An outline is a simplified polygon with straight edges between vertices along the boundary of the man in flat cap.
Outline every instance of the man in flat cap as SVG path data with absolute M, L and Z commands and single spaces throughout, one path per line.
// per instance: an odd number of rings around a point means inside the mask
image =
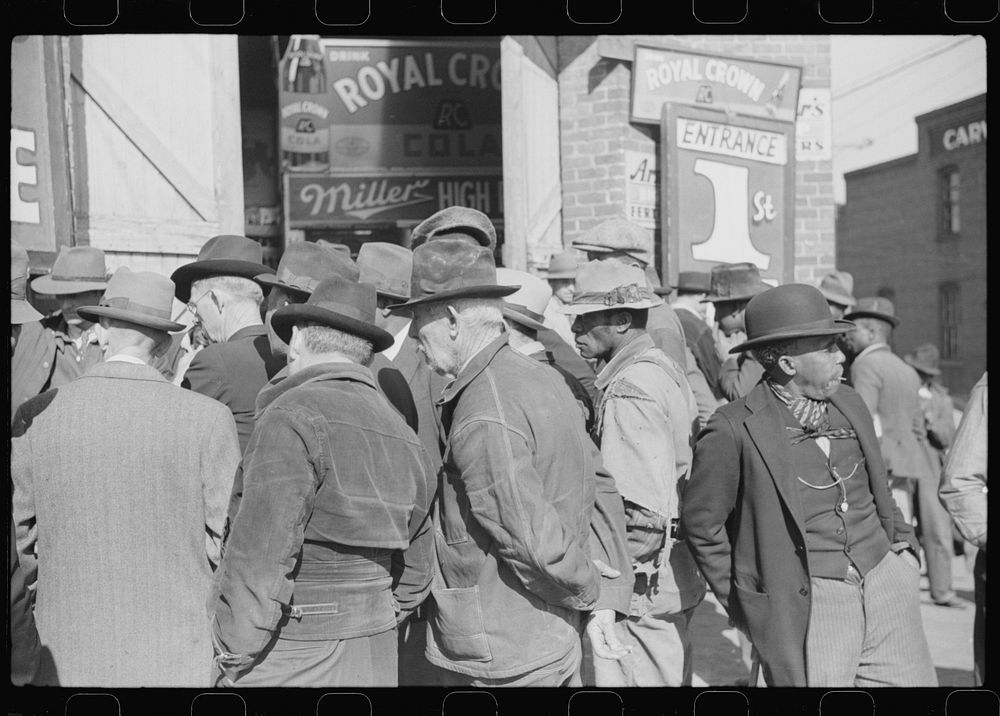
M 289 377 L 261 393 L 262 412 L 244 455 L 245 489 L 218 575 L 212 622 L 223 686 L 380 687 L 397 685 L 397 625 L 428 595 L 433 567 L 433 537 L 429 515 L 435 480 L 430 461 L 415 434 L 379 392 L 368 366 L 374 353 L 391 345 L 393 336 L 375 326 L 376 294 L 373 286 L 333 276 L 317 284 L 306 302 L 279 308 L 270 320 L 279 338 L 289 345 Z
M 715 319 L 721 334 L 728 338 L 745 331 L 745 308 L 753 297 L 770 287 L 760 279 L 758 268 L 748 261 L 734 264 L 718 264 L 711 269 L 711 288 L 704 301 L 714 303 Z M 732 401 L 744 396 L 753 388 L 763 375 L 763 369 L 750 352 L 741 352 L 737 355 L 729 357 L 720 367 L 718 387 L 724 400 Z
M 197 352 L 186 370 L 181 386 L 219 401 L 230 409 L 236 422 L 242 451 L 245 447 L 253 427 L 257 392 L 283 367 L 283 362 L 272 355 L 266 329 L 261 318 L 262 289 L 253 279 L 261 274 L 275 272 L 264 264 L 261 245 L 245 236 L 219 235 L 208 240 L 200 251 L 196 260 L 175 270 L 171 277 L 176 285 L 176 298 L 187 306 L 213 343 Z
M 886 470 L 870 414 L 862 397 L 840 382 L 843 359 L 835 338 L 853 325 L 833 318 L 821 293 L 813 285 L 787 284 L 761 292 L 745 306 L 746 341 L 730 351 L 753 350 L 766 375 L 747 395 L 718 409 L 698 438 L 681 518 L 692 552 L 713 591 L 737 627 L 748 634 L 762 667 L 751 685 L 838 688 L 935 686 L 937 682 L 921 620 L 917 540 L 889 494 Z
M 108 358 L 71 383 L 38 395 L 19 407 L 12 430 L 13 507 L 19 556 L 29 582 L 36 585 L 35 617 L 42 643 L 51 652 L 52 662 L 35 683 L 76 687 L 209 687 L 213 649 L 205 612 L 214 565 L 218 563 L 226 507 L 240 454 L 234 421 L 229 411 L 217 402 L 174 386 L 149 364 L 153 356 L 181 326 L 170 320 L 175 285 L 163 275 L 118 269 L 98 305 L 78 308 L 79 315 L 104 327 Z
M 923 444 L 926 440 L 924 420 L 919 403 L 920 380 L 916 371 L 893 352 L 889 345 L 893 328 L 899 324 L 891 301 L 883 297 L 862 297 L 845 317 L 856 325 L 845 336 L 844 343 L 853 356 L 850 383 L 863 399 L 873 417 L 882 452 L 882 456 L 890 477 L 893 496 L 907 522 L 913 524 L 913 498 L 916 482 L 939 479 L 939 471 L 931 464 Z
M 36 293 L 54 296 L 59 300 L 60 310 L 35 322 L 24 323 L 11 363 L 11 415 L 26 400 L 47 390 L 64 385 L 82 375 L 105 358 L 99 343 L 99 328 L 76 312 L 79 306 L 97 304 L 107 285 L 107 272 L 104 252 L 98 248 L 83 246 L 79 247 L 62 247 L 55 260 L 51 273 L 31 280 L 31 288 Z
M 412 299 L 394 308 L 412 312 L 410 335 L 417 339 L 431 368 L 452 379 L 438 401 L 446 444 L 436 515 L 438 568 L 429 620 L 427 658 L 441 669 L 445 685 L 512 686 L 567 685 L 578 668 L 581 653 L 578 629 L 601 595 L 601 577 L 589 553 L 599 455 L 578 421 L 564 419 L 578 411 L 571 393 L 551 368 L 508 347 L 500 299 L 517 288 L 497 284 L 492 252 L 467 233 L 425 241 L 413 251 Z M 596 612 L 591 621 L 602 646 L 614 620 L 613 610 Z
M 621 641 L 632 653 L 618 660 L 594 658 L 595 682 L 600 686 L 690 686 L 693 666 L 688 627 L 693 611 L 705 594 L 705 585 L 685 544 L 677 537 L 676 523 L 691 457 L 691 443 L 698 409 L 681 367 L 654 345 L 645 328 L 649 310 L 663 302 L 646 283 L 641 269 L 616 262 L 594 262 L 584 265 L 578 273 L 573 302 L 563 310 L 574 317 L 573 328 L 582 356 L 601 360 L 605 366 L 598 375 L 597 387 L 602 391 L 594 433 L 604 464 L 613 476 L 624 503 L 627 541 L 635 583 L 628 618 L 620 624 Z

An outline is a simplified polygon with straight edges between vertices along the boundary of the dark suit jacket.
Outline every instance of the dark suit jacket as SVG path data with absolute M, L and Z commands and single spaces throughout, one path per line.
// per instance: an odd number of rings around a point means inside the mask
M 9 569 L 10 601 L 11 665 L 11 681 L 16 687 L 31 683 L 39 669 L 41 653 L 41 646 L 33 615 L 32 601 L 25 578 L 24 572 L 20 567 L 15 541 L 15 529 L 12 517 L 11 526 Z
M 590 397 L 592 403 L 597 404 L 597 391 L 595 385 L 596 374 L 589 364 L 554 330 L 546 328 L 537 331 L 537 339 L 553 357 L 555 363 L 568 372 L 581 384 Z
M 236 422 L 241 454 L 245 449 L 254 426 L 255 404 L 259 391 L 285 364 L 285 360 L 276 358 L 272 355 L 266 330 L 263 324 L 244 328 L 233 334 L 227 341 L 206 346 L 195 355 L 184 375 L 182 386 L 221 402 L 229 408 Z
M 436 373 L 427 366 L 422 354 L 417 351 L 417 341 L 407 336 L 392 362 L 408 385 L 415 406 L 417 423 L 415 430 L 436 469 L 440 467 L 442 454 L 442 443 L 440 435 L 436 404 L 448 380 Z
M 718 409 L 699 436 L 695 448 L 691 477 L 684 493 L 681 520 L 692 554 L 717 597 L 738 627 L 746 631 L 762 657 L 769 686 L 806 686 L 805 640 L 810 608 L 810 581 L 805 544 L 805 530 L 799 491 L 789 468 L 788 445 L 780 403 L 763 380 L 746 396 Z M 917 542 L 890 495 L 886 470 L 870 416 L 858 393 L 843 385 L 830 399 L 855 429 L 866 463 L 877 515 L 891 543 L 897 551 L 904 539 L 916 553 Z

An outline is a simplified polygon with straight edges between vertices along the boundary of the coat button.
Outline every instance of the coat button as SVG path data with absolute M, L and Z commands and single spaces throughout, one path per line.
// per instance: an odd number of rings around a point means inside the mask
M 799 590 L 800 595 L 804 596 L 808 596 L 809 591 L 807 588 L 803 587 Z

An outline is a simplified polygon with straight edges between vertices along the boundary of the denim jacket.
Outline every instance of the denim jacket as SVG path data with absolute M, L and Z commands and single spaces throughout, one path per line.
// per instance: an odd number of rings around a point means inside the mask
M 550 367 L 512 350 L 502 335 L 474 356 L 440 397 L 441 419 L 447 445 L 436 508 L 435 533 L 439 573 L 435 576 L 426 655 L 432 663 L 455 672 L 487 678 L 504 678 L 526 674 L 563 658 L 577 643 L 581 611 L 591 609 L 600 596 L 600 576 L 591 561 L 589 542 L 595 499 L 595 474 L 600 468 L 599 454 L 582 429 L 578 407 L 565 384 Z
M 429 512 L 434 490 L 434 475 L 424 449 L 413 432 L 379 392 L 369 369 L 355 364 L 328 363 L 309 367 L 266 390 L 260 401 L 267 406 L 257 422 L 244 456 L 244 492 L 217 576 L 213 626 L 216 643 L 230 665 L 249 666 L 278 630 L 285 639 L 304 640 L 344 639 L 380 633 L 396 626 L 399 611 L 404 615 L 416 608 L 429 592 L 433 563 Z

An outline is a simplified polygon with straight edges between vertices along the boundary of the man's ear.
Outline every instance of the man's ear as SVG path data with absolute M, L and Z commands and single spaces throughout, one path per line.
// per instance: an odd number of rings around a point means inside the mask
M 632 315 L 627 311 L 622 311 L 615 314 L 614 327 L 617 333 L 624 333 L 630 329 L 632 324 Z
M 797 370 L 793 360 L 788 356 L 784 355 L 779 358 L 777 364 L 778 368 L 785 374 L 789 376 L 793 376 L 797 374 Z
M 298 325 L 293 325 L 292 329 L 292 333 L 289 339 L 289 344 L 287 362 L 291 363 L 299 358 L 301 354 L 301 343 L 303 339 L 302 333 Z
M 458 334 L 459 318 L 459 312 L 451 305 L 447 305 L 446 308 L 449 324 L 449 334 L 452 339 L 456 338 Z

